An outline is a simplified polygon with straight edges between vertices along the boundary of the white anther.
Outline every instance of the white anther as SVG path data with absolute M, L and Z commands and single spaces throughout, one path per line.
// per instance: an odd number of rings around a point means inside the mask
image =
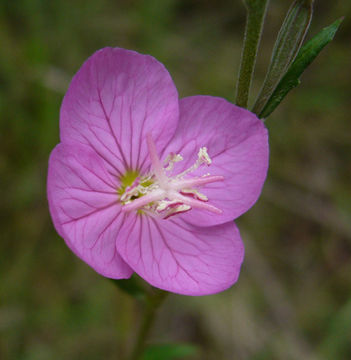
M 204 164 L 206 164 L 208 167 L 212 162 L 212 161 L 207 152 L 207 148 L 205 147 L 203 147 L 199 149 L 198 155 L 198 159 L 199 165 Z
M 180 154 L 170 153 L 166 158 L 164 162 L 165 165 L 167 165 L 165 168 L 166 171 L 171 171 L 173 168 L 175 163 L 179 162 L 183 160 L 183 158 Z
M 131 186 L 133 187 L 128 187 L 125 189 L 125 193 L 121 196 L 121 201 L 125 203 L 126 203 L 134 196 L 138 196 L 139 192 L 139 186 Z
M 191 206 L 185 204 L 181 204 L 178 206 L 173 208 L 169 208 L 167 212 L 163 218 L 164 219 L 166 219 L 170 217 L 171 216 L 178 214 L 183 213 L 187 211 L 191 210 Z
M 223 176 L 212 176 L 208 174 L 200 176 L 192 176 L 184 178 L 184 176 L 196 170 L 203 165 L 211 165 L 212 161 L 208 154 L 206 147 L 201 147 L 198 152 L 197 159 L 193 165 L 181 173 L 176 175 L 165 173 L 172 170 L 175 163 L 184 160 L 180 154 L 170 153 L 162 164 L 156 152 L 156 147 L 150 134 L 147 139 L 151 162 L 151 172 L 147 175 L 140 178 L 138 177 L 131 186 L 126 188 L 124 192 L 121 196 L 121 202 L 123 203 L 125 211 L 140 210 L 144 211 L 152 216 L 166 219 L 174 215 L 188 211 L 193 208 L 202 209 L 216 214 L 220 214 L 221 210 L 207 203 L 208 199 L 207 196 L 198 191 L 199 187 L 204 185 L 223 180 Z
M 172 201 L 163 200 L 159 201 L 157 205 L 156 210 L 160 212 L 164 210 L 172 205 L 176 204 L 178 203 L 179 205 L 179 201 Z
M 198 158 L 194 164 L 192 166 L 176 176 L 177 179 L 181 178 L 185 175 L 196 170 L 203 164 L 207 165 L 209 167 L 212 162 L 212 161 L 207 152 L 207 148 L 206 147 L 202 147 L 201 149 L 200 147 L 198 154 Z
M 182 194 L 193 195 L 193 197 L 202 201 L 208 201 L 208 200 L 207 196 L 201 193 L 195 189 L 182 189 L 181 192 Z

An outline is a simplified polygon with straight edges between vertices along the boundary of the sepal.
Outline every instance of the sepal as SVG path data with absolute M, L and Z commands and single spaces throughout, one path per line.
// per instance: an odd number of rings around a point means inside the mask
M 288 12 L 278 34 L 278 36 L 273 49 L 271 60 L 266 77 L 253 109 L 254 113 L 259 114 L 262 110 L 281 79 L 285 74 L 297 55 L 309 28 L 313 12 L 313 4 L 314 0 L 295 0 Z
M 140 301 L 145 301 L 147 297 L 148 292 L 145 286 L 142 285 L 141 281 L 142 281 L 138 276 L 134 274 L 128 279 L 110 279 L 116 286 L 124 292 L 136 299 Z
M 265 118 L 269 116 L 286 96 L 288 92 L 300 84 L 300 77 L 304 70 L 308 67 L 327 44 L 333 40 L 335 34 L 344 18 L 340 18 L 329 26 L 325 28 L 321 31 L 301 48 L 295 60 L 292 64 L 287 72 L 281 80 L 271 96 L 262 110 L 258 115 L 261 118 Z

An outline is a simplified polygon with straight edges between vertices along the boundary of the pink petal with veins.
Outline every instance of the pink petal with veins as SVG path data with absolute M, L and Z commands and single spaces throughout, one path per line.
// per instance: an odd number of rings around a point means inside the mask
M 86 144 L 104 159 L 111 172 L 114 171 L 116 175 L 122 175 L 126 170 L 133 169 L 146 170 L 150 164 L 145 139 L 146 133 L 152 133 L 159 153 L 162 151 L 173 135 L 178 122 L 178 94 L 170 75 L 163 65 L 151 56 L 139 54 L 133 51 L 116 48 L 105 48 L 98 51 L 89 58 L 74 77 L 62 103 L 60 119 L 61 141 L 66 143 L 77 142 Z
M 49 160 L 48 189 L 49 205 L 55 228 L 75 254 L 103 276 L 114 278 L 128 278 L 135 271 L 152 285 L 173 292 L 190 295 L 204 295 L 222 291 L 237 281 L 244 252 L 239 232 L 232 220 L 250 208 L 258 198 L 265 180 L 268 164 L 268 141 L 266 128 L 255 115 L 222 99 L 208 96 L 196 96 L 178 100 L 177 91 L 167 70 L 153 57 L 122 49 L 105 48 L 92 55 L 75 75 L 63 101 L 60 118 L 61 142 L 53 151 Z M 139 177 L 155 173 L 157 180 L 136 199 L 131 197 L 123 208 L 119 199 L 120 177 L 131 171 L 139 171 Z M 165 196 L 173 199 L 181 212 L 189 209 L 190 203 L 193 209 L 181 214 L 173 214 L 166 220 L 156 218 L 148 201 L 162 201 Z M 180 153 L 185 161 L 174 163 L 174 170 L 164 172 L 162 161 L 170 153 Z M 197 161 L 200 147 L 200 160 L 211 166 L 190 167 Z M 212 177 L 197 179 L 208 172 Z M 140 215 L 136 210 L 145 206 Z M 190 168 L 186 175 L 180 173 Z
M 119 182 L 108 173 L 102 159 L 86 145 L 65 145 L 61 143 L 55 147 L 50 157 L 47 188 L 50 210 L 56 230 L 64 239 L 74 253 L 98 272 L 106 277 L 117 278 L 129 278 L 134 271 L 122 260 L 115 247 L 115 242 L 118 235 L 125 215 L 121 211 L 116 190 Z
M 142 277 L 153 286 L 169 291 L 186 295 L 204 295 L 216 293 L 225 290 L 237 281 L 244 254 L 244 250 L 238 229 L 233 222 L 211 227 L 199 227 L 188 224 L 176 216 L 166 220 L 161 220 L 146 216 L 128 216 L 121 231 L 125 235 L 117 238 L 117 249 L 125 261 Z
M 184 220 L 199 226 L 210 226 L 227 222 L 236 218 L 248 210 L 256 201 L 261 192 L 268 168 L 268 157 L 269 153 L 267 131 L 262 122 L 253 113 L 232 104 L 223 99 L 209 96 L 193 96 L 180 100 L 180 117 L 179 124 L 174 137 L 164 153 L 162 159 L 170 152 L 180 153 L 185 160 L 174 165 L 174 174 L 181 172 L 193 164 L 196 160 L 199 147 L 206 147 L 212 162 L 211 166 L 203 166 L 190 175 L 200 175 L 208 173 L 225 177 L 223 181 L 208 184 L 200 188 L 200 192 L 207 196 L 210 204 L 222 210 L 222 214 L 215 215 L 211 213 L 195 209 L 181 216 Z

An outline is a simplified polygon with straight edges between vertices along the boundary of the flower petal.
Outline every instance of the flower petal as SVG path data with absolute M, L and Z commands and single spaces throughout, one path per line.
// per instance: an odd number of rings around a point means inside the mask
M 146 215 L 134 217 L 127 217 L 126 221 L 117 240 L 117 248 L 122 257 L 133 269 L 137 273 L 153 286 L 169 291 L 186 295 L 203 295 L 216 293 L 226 289 L 236 282 L 239 275 L 241 264 L 243 260 L 244 250 L 238 229 L 233 222 L 207 228 L 194 226 L 185 222 L 178 218 L 163 220 L 155 219 Z
M 207 147 L 208 153 L 212 160 L 212 164 L 208 167 L 204 166 L 197 170 L 193 175 L 202 175 L 208 173 L 212 175 L 219 175 L 224 177 L 224 181 L 212 183 L 200 188 L 200 192 L 205 194 L 210 199 L 208 203 L 224 211 L 220 216 L 202 210 L 194 209 L 187 213 L 180 216 L 187 221 L 200 226 L 209 226 L 223 223 L 235 219 L 250 208 L 256 201 L 261 191 L 267 173 L 269 152 L 267 131 L 262 122 L 253 113 L 232 104 L 223 99 L 209 96 L 193 96 L 180 100 L 180 120 L 175 136 L 164 153 L 164 157 L 171 151 L 181 154 L 185 160 L 175 165 L 175 173 L 183 171 L 196 161 L 198 152 L 200 147 Z
M 117 175 L 121 175 L 127 170 L 145 170 L 149 165 L 145 136 L 149 131 L 153 134 L 158 150 L 162 151 L 173 135 L 178 121 L 178 94 L 170 75 L 163 65 L 151 56 L 139 54 L 135 52 L 118 48 L 105 48 L 98 51 L 89 58 L 74 77 L 62 103 L 60 119 L 61 137 L 62 142 L 78 142 L 87 144 L 100 155 Z
M 86 145 L 65 145 L 61 143 L 57 145 L 50 155 L 47 186 L 49 206 L 55 227 L 57 231 L 74 253 L 99 273 L 107 277 L 116 278 L 129 278 L 133 272 L 127 264 L 122 260 L 115 247 L 115 241 L 124 217 L 120 210 L 121 206 L 117 203 L 116 180 L 106 171 L 103 161 Z

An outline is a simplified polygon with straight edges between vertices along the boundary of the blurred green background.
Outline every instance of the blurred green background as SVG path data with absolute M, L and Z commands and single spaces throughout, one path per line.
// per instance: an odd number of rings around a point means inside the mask
M 71 78 L 86 58 L 99 48 L 106 46 L 119 46 L 151 54 L 164 63 L 172 75 L 181 97 L 197 94 L 209 94 L 233 100 L 245 20 L 245 10 L 240 0 L 163 0 L 159 1 L 57 0 L 0 0 L 0 7 L 0 262 L 0 360 L 122 359 L 130 347 L 139 317 L 139 310 L 134 301 L 75 257 L 55 232 L 49 216 L 46 195 L 47 162 L 50 151 L 59 140 L 59 110 L 61 101 Z M 173 295 L 168 298 L 160 312 L 150 340 L 165 342 L 177 341 L 197 343 L 201 350 L 196 359 L 251 359 L 314 359 L 351 360 L 351 117 L 351 1 L 316 1 L 315 14 L 310 31 L 311 36 L 344 14 L 346 18 L 335 38 L 303 76 L 301 86 L 292 92 L 266 123 L 270 133 L 271 158 L 269 174 L 262 196 L 254 208 L 238 220 L 246 248 L 246 256 L 240 279 L 234 287 L 222 294 L 196 298 Z M 252 91 L 257 93 L 264 77 L 275 37 L 291 1 L 271 1 Z

